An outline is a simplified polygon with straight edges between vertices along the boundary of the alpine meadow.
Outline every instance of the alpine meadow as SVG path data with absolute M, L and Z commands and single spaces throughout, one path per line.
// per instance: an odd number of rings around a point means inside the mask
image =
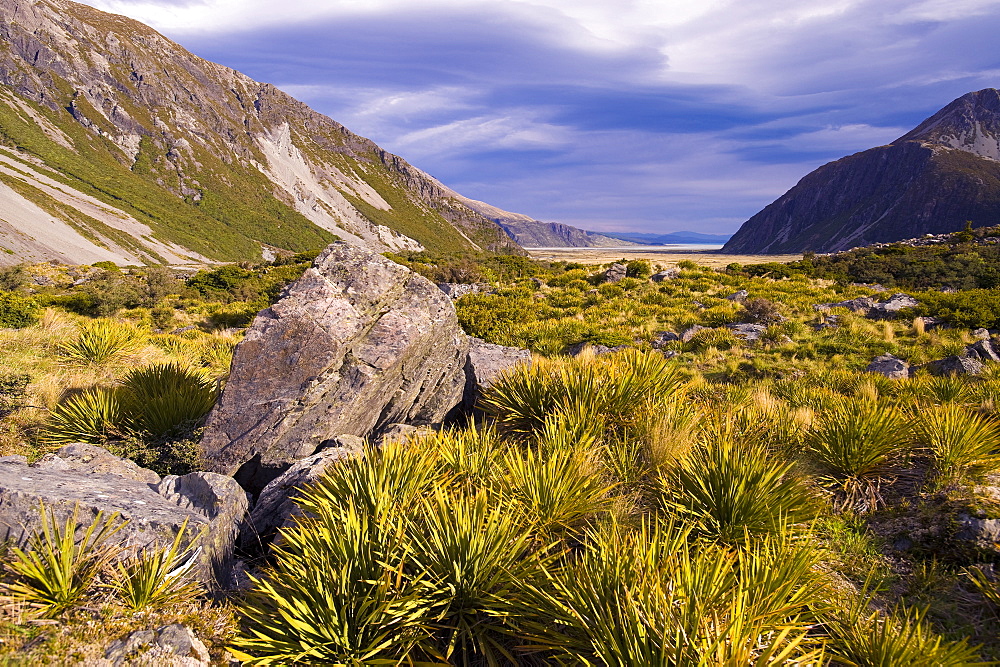
M 692 40 L 729 11 L 734 36 L 756 20 L 730 4 L 657 22 L 634 2 L 602 26 L 553 0 L 530 30 L 516 27 L 538 7 L 463 10 L 432 1 L 441 21 L 428 53 L 444 49 L 440 29 L 456 39 L 445 64 L 363 46 L 391 33 L 386 6 L 360 10 L 296 0 L 283 18 L 251 1 L 233 16 L 225 3 L 204 2 L 221 25 L 185 31 L 174 22 L 204 16 L 197 4 L 0 0 L 0 663 L 14 665 L 458 665 L 954 667 L 1000 663 L 1000 91 L 983 88 L 886 114 L 882 144 L 832 161 L 818 148 L 778 155 L 781 129 L 847 108 L 832 90 L 777 117 L 777 92 L 698 79 Z M 484 163 L 481 174 L 461 167 L 440 180 L 268 83 L 201 58 L 143 23 L 102 9 L 142 17 L 209 54 L 260 37 L 251 62 L 281 72 L 266 39 L 294 35 L 283 47 L 296 73 L 322 67 L 314 36 L 332 21 L 350 58 L 336 61 L 339 85 L 362 97 L 397 69 L 410 78 L 443 76 L 433 95 L 395 93 L 354 117 L 430 163 L 423 140 Z M 775 183 L 740 182 L 716 163 L 714 194 L 703 194 L 704 174 L 681 178 L 662 156 L 647 164 L 634 135 L 654 111 L 704 143 L 724 136 L 725 148 L 699 148 L 682 167 L 739 153 Z M 633 190 L 661 169 L 693 190 L 675 201 L 766 196 L 724 229 L 705 205 L 698 233 L 643 222 Z M 481 114 L 457 83 L 477 61 L 455 57 L 468 40 L 484 52 L 537 57 L 537 70 L 518 69 L 519 85 L 481 93 L 495 107 L 517 103 L 505 122 L 448 119 L 438 98 L 447 92 L 450 112 Z M 612 72 L 644 112 L 587 101 L 588 119 L 573 126 L 568 108 L 589 80 L 550 82 L 548 68 L 571 67 L 582 77 Z M 567 222 L 545 222 L 462 195 L 510 191 L 538 189 L 537 210 L 563 205 Z M 947 22 L 930 3 L 902 2 L 890 21 L 901 44 Z M 627 73 L 649 59 L 660 31 L 679 78 L 662 90 Z M 775 20 L 806 51 L 809 21 L 869 20 L 861 2 L 841 11 Z M 622 180 L 594 177 L 582 146 L 614 120 L 599 141 Z M 558 57 L 532 42 L 570 17 L 589 30 L 560 35 Z M 512 41 L 491 43 L 473 18 L 497 11 Z M 390 2 L 414 31 L 390 46 L 426 55 L 411 10 Z M 955 3 L 954 16 L 988 22 L 996 8 Z M 744 67 L 774 55 L 751 39 Z M 841 124 L 873 146 L 876 125 Z M 479 70 L 483 86 L 501 76 L 500 58 Z M 634 12 L 650 21 L 622 48 Z M 734 91 L 760 105 L 741 121 Z M 711 137 L 699 125 L 707 118 L 724 129 Z M 611 199 L 624 208 L 614 220 L 602 207 Z M 794 160 L 798 183 L 777 174 Z M 321 94 L 288 78 L 295 93 Z M 757 131 L 760 145 L 736 147 Z

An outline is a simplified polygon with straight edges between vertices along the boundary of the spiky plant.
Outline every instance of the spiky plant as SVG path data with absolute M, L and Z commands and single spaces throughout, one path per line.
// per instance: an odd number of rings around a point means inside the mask
M 185 367 L 175 362 L 155 364 L 132 370 L 120 381 L 120 401 L 132 428 L 139 432 L 154 436 L 163 436 L 183 424 L 196 422 L 205 416 L 214 405 L 218 397 L 218 389 L 215 383 L 202 372 Z
M 527 526 L 502 505 L 490 503 L 487 494 L 453 496 L 439 488 L 422 501 L 407 530 L 410 571 L 423 573 L 436 589 L 434 597 L 438 602 L 433 623 L 435 654 L 439 659 L 461 665 L 498 665 L 516 661 L 512 649 L 517 632 L 517 619 L 514 614 L 520 605 L 524 586 L 539 580 L 547 549 L 543 546 L 540 552 Z
M 589 537 L 590 548 L 568 566 L 551 571 L 549 586 L 529 588 L 528 600 L 535 613 L 526 626 L 527 650 L 546 651 L 550 664 L 683 666 L 690 665 L 762 665 L 787 663 L 810 664 L 820 656 L 810 644 L 806 635 L 812 618 L 809 606 L 819 595 L 822 587 L 813 572 L 814 552 L 778 541 L 755 553 L 745 552 L 741 555 L 717 548 L 694 550 L 684 531 L 672 524 L 647 519 L 635 531 L 616 524 Z
M 39 508 L 42 531 L 30 535 L 26 550 L 14 546 L 11 550 L 12 557 L 5 567 L 14 580 L 2 585 L 5 595 L 28 606 L 44 617 L 54 617 L 77 604 L 91 591 L 96 577 L 116 555 L 117 550 L 107 545 L 107 540 L 124 527 L 127 522 L 119 521 L 117 512 L 105 519 L 103 512 L 98 512 L 90 523 L 84 527 L 80 537 L 75 536 L 80 527 L 78 505 L 61 525 L 55 513 L 43 504 Z
M 979 660 L 976 649 L 965 640 L 950 642 L 933 632 L 924 621 L 925 610 L 913 608 L 899 609 L 888 615 L 878 611 L 867 611 L 867 596 L 861 596 L 854 605 L 827 623 L 831 639 L 828 648 L 835 665 L 862 665 L 874 667 L 895 667 L 903 665 L 933 665 L 941 667 L 959 667 L 990 664 Z
M 255 665 L 311 664 L 334 664 L 355 666 L 381 664 L 399 664 L 430 634 L 428 625 L 440 600 L 433 596 L 434 588 L 422 576 L 403 577 L 406 548 L 401 540 L 404 516 L 387 525 L 349 502 L 343 505 L 324 503 L 319 514 L 284 531 L 281 545 L 273 550 L 273 562 L 260 579 L 254 579 L 254 588 L 242 605 L 243 633 L 235 643 L 237 658 Z
M 806 435 L 807 452 L 819 471 L 821 483 L 836 494 L 838 502 L 857 506 L 861 509 L 871 508 L 880 502 L 879 485 L 882 480 L 895 474 L 901 461 L 910 448 L 912 433 L 900 411 L 892 405 L 864 400 L 848 399 L 822 414 Z
M 121 560 L 114 565 L 115 577 L 110 587 L 118 599 L 128 610 L 139 611 L 150 608 L 164 609 L 172 605 L 192 601 L 202 590 L 202 586 L 189 575 L 199 550 L 193 550 L 191 546 L 198 536 L 185 547 L 181 546 L 187 533 L 188 522 L 186 518 L 170 546 L 144 550 Z
M 71 396 L 56 406 L 52 411 L 47 422 L 39 435 L 40 441 L 50 444 L 80 442 L 103 445 L 109 441 L 123 436 L 126 418 L 117 389 L 95 388 Z
M 129 323 L 110 319 L 96 319 L 85 324 L 76 338 L 60 345 L 59 349 L 63 356 L 72 361 L 80 363 L 101 364 L 126 358 L 135 353 L 144 346 L 147 337 L 138 329 Z
M 675 514 L 679 520 L 691 526 L 695 535 L 732 544 L 742 543 L 751 538 L 781 534 L 791 526 L 809 521 L 817 515 L 817 504 L 808 488 L 791 473 L 792 465 L 772 459 L 760 445 L 723 439 L 700 446 L 681 466 L 661 478 L 664 490 L 663 504 L 667 512 Z
M 545 536 L 578 535 L 597 517 L 611 510 L 613 502 L 610 494 L 613 488 L 601 478 L 596 460 L 597 451 L 583 447 L 578 449 L 560 448 L 547 451 L 511 449 L 501 460 L 492 477 L 496 491 L 513 512 L 523 515 L 531 527 Z
M 953 403 L 947 403 L 920 411 L 914 427 L 917 443 L 928 450 L 931 457 L 938 487 L 956 483 L 969 476 L 977 476 L 1000 469 L 1000 427 L 993 421 Z

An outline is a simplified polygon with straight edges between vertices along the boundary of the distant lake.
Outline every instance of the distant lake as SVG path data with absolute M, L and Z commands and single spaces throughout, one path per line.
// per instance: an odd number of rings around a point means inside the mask
M 720 244 L 671 244 L 669 245 L 644 245 L 587 247 L 524 247 L 529 251 L 580 251 L 589 250 L 635 252 L 675 252 L 682 253 L 702 251 L 718 251 L 724 246 Z

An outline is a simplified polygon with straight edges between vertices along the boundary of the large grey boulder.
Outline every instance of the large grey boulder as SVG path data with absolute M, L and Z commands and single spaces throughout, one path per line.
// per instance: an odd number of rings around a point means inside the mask
M 866 369 L 867 372 L 880 374 L 891 379 L 904 379 L 909 377 L 910 371 L 910 367 L 907 362 L 890 354 L 886 354 L 874 358 Z
M 279 302 L 260 313 L 235 351 L 229 381 L 218 403 L 208 417 L 202 444 L 210 470 L 235 476 L 246 489 L 257 492 L 295 461 L 313 454 L 335 435 L 347 434 L 365 437 L 389 423 L 432 423 L 441 421 L 463 397 L 468 339 L 459 327 L 452 301 L 431 281 L 371 251 L 339 242 L 328 247 L 298 281 L 289 286 Z
M 472 337 L 465 369 L 466 373 L 466 385 L 463 400 L 463 406 L 467 409 L 473 408 L 478 399 L 480 391 L 491 386 L 504 371 L 518 365 L 531 363 L 531 352 L 526 349 L 497 345 Z
M 197 538 L 196 546 L 201 547 L 193 572 L 198 579 L 207 583 L 215 581 L 226 583 L 237 528 L 248 507 L 247 495 L 234 480 L 212 473 L 194 473 L 180 477 L 169 477 L 154 484 L 104 472 L 90 472 L 56 468 L 50 465 L 36 466 L 11 461 L 0 463 L 0 542 L 8 540 L 24 545 L 31 534 L 41 530 L 40 506 L 44 504 L 61 525 L 76 511 L 78 522 L 84 526 L 90 525 L 101 511 L 105 519 L 116 513 L 129 523 L 113 537 L 114 542 L 130 548 L 143 549 L 169 545 L 187 520 L 187 530 L 181 544 L 189 544 Z
M 869 297 L 859 297 L 857 298 L 834 303 L 816 304 L 813 306 L 816 311 L 827 311 L 836 308 L 844 308 L 852 312 L 866 314 L 875 306 L 875 301 Z
M 294 499 L 304 487 L 319 480 L 330 467 L 353 457 L 363 456 L 364 440 L 355 436 L 344 435 L 333 439 L 337 444 L 324 449 L 317 453 L 296 462 L 286 471 L 267 485 L 261 492 L 240 537 L 240 545 L 249 552 L 260 551 L 272 541 L 276 531 L 289 523 L 293 517 L 300 514 Z

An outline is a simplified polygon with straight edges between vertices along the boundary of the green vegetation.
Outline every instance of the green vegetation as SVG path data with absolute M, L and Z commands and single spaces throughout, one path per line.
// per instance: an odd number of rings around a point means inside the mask
M 30 326 L 38 322 L 40 307 L 35 299 L 12 292 L 0 292 L 0 328 L 13 328 L 17 329 Z
M 529 346 L 535 362 L 509 370 L 481 396 L 479 417 L 340 463 L 298 498 L 301 515 L 282 531 L 245 596 L 209 605 L 207 594 L 192 585 L 167 588 L 165 575 L 187 562 L 179 544 L 105 568 L 81 596 L 46 611 L 62 628 L 31 651 L 81 651 L 88 629 L 81 608 L 96 598 L 109 610 L 97 625 L 123 633 L 137 617 L 163 619 L 175 608 L 194 614 L 218 654 L 224 646 L 249 664 L 582 664 L 586 665 L 977 664 L 999 659 L 997 549 L 963 537 L 964 517 L 1000 519 L 1000 502 L 982 488 L 1000 486 L 1000 375 L 992 364 L 980 377 L 930 377 L 924 370 L 900 381 L 862 372 L 875 355 L 891 353 L 916 365 L 961 352 L 974 341 L 967 328 L 929 328 L 910 311 L 883 321 L 840 309 L 820 313 L 812 305 L 877 294 L 867 287 L 802 275 L 778 277 L 734 267 L 721 272 L 686 263 L 677 278 L 655 284 L 644 277 L 657 268 L 636 264 L 618 284 L 605 283 L 598 268 L 514 258 L 418 253 L 397 258 L 434 280 L 486 284 L 489 290 L 457 300 L 458 317 L 468 331 L 493 342 Z M 241 327 L 305 269 L 306 256 L 266 264 L 221 266 L 183 279 L 145 269 L 98 270 L 76 287 L 68 267 L 23 267 L 52 283 L 40 288 L 10 272 L 10 294 L 28 294 L 46 309 L 36 324 L 0 333 L 11 412 L 0 433 L 1 452 L 38 455 L 64 441 L 87 439 L 163 473 L 198 468 L 197 423 L 215 400 Z M 135 346 L 108 356 L 66 350 L 118 349 L 84 333 L 115 326 L 135 333 Z M 0 616 L 0 640 L 23 646 L 29 616 Z M 612 354 L 565 354 L 579 344 L 630 347 Z M 759 324 L 760 338 L 749 341 L 726 324 Z M 103 317 L 76 298 L 90 293 L 111 312 Z M 27 575 L 8 569 L 7 586 L 26 586 Z M 675 336 L 696 325 L 707 328 L 680 339 Z M 123 306 L 109 295 L 135 293 Z M 725 298 L 741 290 L 749 294 L 742 302 Z

